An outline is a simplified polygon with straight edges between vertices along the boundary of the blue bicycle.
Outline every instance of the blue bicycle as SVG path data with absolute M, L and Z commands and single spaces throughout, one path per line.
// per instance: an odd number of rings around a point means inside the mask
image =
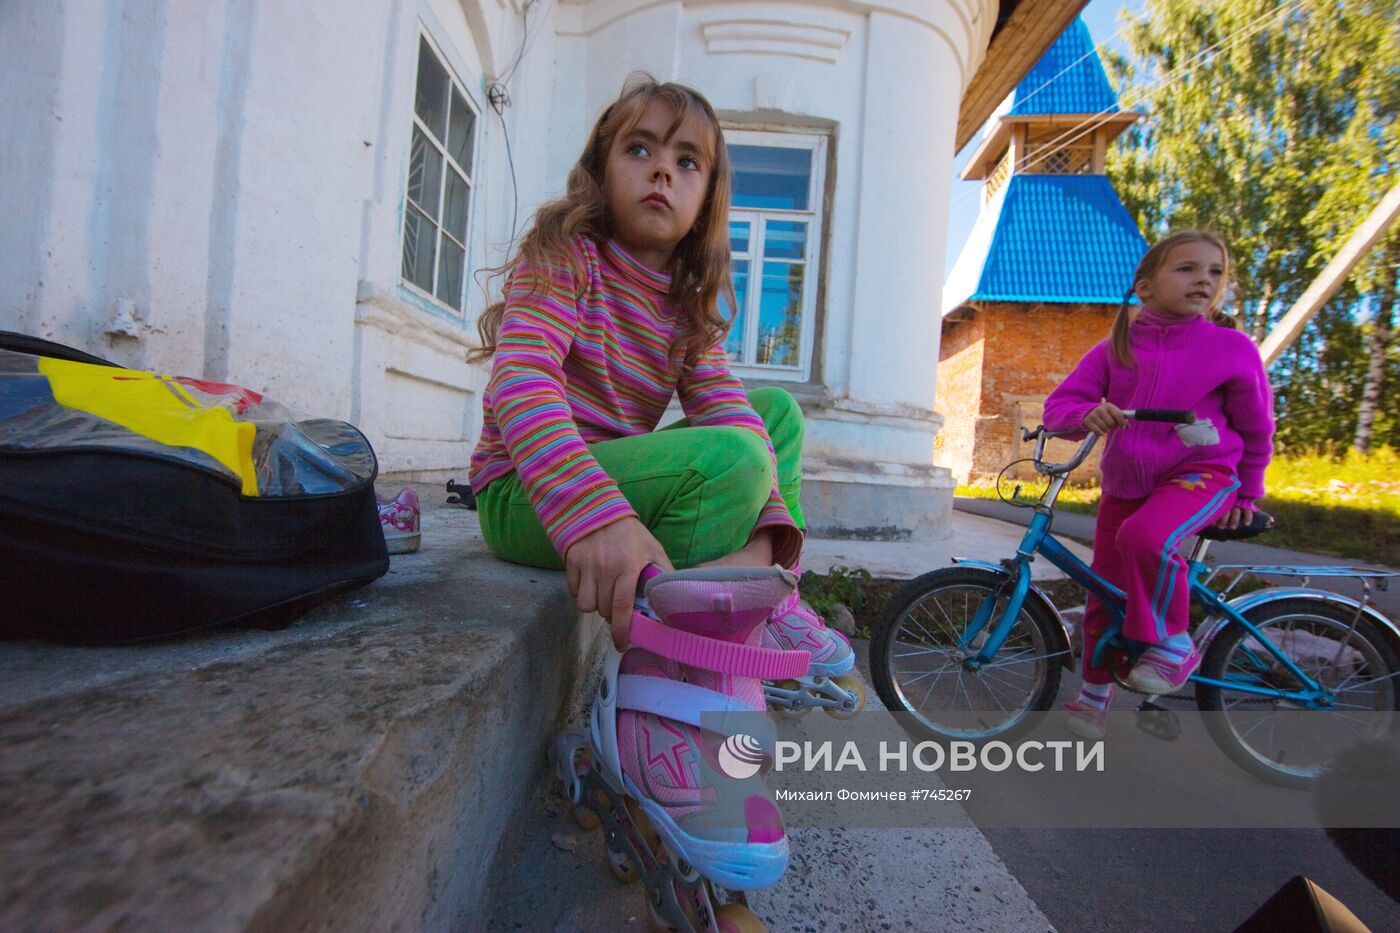
M 1239 767 L 1270 783 L 1298 787 L 1309 785 L 1346 741 L 1393 728 L 1400 705 L 1400 628 L 1370 605 L 1371 587 L 1397 574 L 1360 568 L 1228 565 L 1211 568 L 1204 561 L 1210 540 L 1251 538 L 1272 526 L 1267 517 L 1234 531 L 1204 530 L 1189 556 L 1191 598 L 1205 608 L 1206 618 L 1194 633 L 1204 659 L 1190 681 L 1211 738 Z M 1096 649 L 1096 660 L 1113 671 L 1120 686 L 1144 646 L 1121 636 L 1125 594 L 1098 575 L 1051 534 L 1055 504 L 1070 472 L 1087 458 L 1099 438 L 1091 433 L 1066 463 L 1045 462 L 1045 441 L 1062 435 L 1041 428 L 1023 435 L 1036 443 L 1032 464 L 1049 481 L 1015 555 L 999 563 L 969 560 L 917 577 L 892 597 L 872 631 L 870 659 L 872 681 L 888 709 L 906 714 L 907 727 L 930 739 L 1005 740 L 1027 732 L 1055 702 L 1063 671 L 1076 668 L 1068 630 L 1057 608 L 1031 580 L 1030 564 L 1039 554 L 1106 605 L 1112 622 Z M 1307 586 L 1309 577 L 1347 575 L 1363 582 L 1362 600 Z M 1303 578 L 1301 586 L 1272 586 L 1232 596 L 1247 576 Z M 1191 412 L 1143 409 L 1125 414 L 1140 420 L 1192 423 Z M 1324 740 L 1313 716 L 1299 714 L 1336 714 L 1328 722 L 1334 741 Z M 1208 585 L 1222 572 L 1233 573 L 1234 581 L 1219 594 Z M 1153 697 L 1143 707 L 1158 711 Z

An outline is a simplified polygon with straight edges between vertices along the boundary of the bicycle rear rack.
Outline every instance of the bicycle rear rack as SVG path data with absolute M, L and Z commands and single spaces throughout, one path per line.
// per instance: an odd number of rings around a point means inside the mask
M 1400 577 L 1400 571 L 1344 565 L 1270 565 L 1248 564 L 1221 564 L 1213 566 L 1202 580 L 1202 584 L 1207 585 L 1223 572 L 1233 571 L 1234 575 L 1225 588 L 1217 593 L 1220 599 L 1228 600 L 1232 593 L 1247 577 L 1254 576 L 1263 578 L 1272 577 L 1301 578 L 1301 586 L 1310 587 L 1312 578 L 1344 578 L 1358 581 L 1362 588 L 1361 608 L 1365 609 L 1371 602 L 1373 591 L 1387 591 L 1390 579 Z M 1261 580 L 1267 585 L 1269 580 Z

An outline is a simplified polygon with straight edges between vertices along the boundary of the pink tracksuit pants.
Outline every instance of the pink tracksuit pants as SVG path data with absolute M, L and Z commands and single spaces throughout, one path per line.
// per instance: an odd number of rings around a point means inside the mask
M 1104 495 L 1099 504 L 1092 564 L 1095 572 L 1127 593 L 1123 636 L 1140 642 L 1159 642 L 1189 628 L 1189 597 L 1186 560 L 1180 554 L 1181 544 L 1188 538 L 1218 519 L 1234 502 L 1240 484 L 1230 470 L 1212 466 L 1191 466 L 1182 468 L 1156 486 L 1146 498 L 1124 499 Z M 1109 613 L 1098 599 L 1089 596 L 1084 617 L 1083 678 L 1086 683 L 1105 684 L 1113 682 L 1109 670 L 1091 664 L 1096 643 L 1111 623 Z

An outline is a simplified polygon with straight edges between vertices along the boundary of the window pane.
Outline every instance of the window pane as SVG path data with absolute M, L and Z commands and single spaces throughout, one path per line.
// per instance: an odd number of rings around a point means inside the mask
M 758 327 L 757 364 L 794 367 L 798 365 L 802 320 L 802 292 L 805 266 L 801 264 L 764 263 Z
M 730 145 L 728 149 L 734 172 L 734 190 L 732 205 L 738 207 L 809 210 L 809 193 L 811 170 L 811 150 L 800 149 L 738 145 Z
M 452 93 L 451 118 L 447 150 L 452 157 L 465 171 L 470 172 L 472 168 L 471 164 L 475 117 L 462 95 L 454 89 Z
M 434 220 L 438 218 L 439 198 L 442 170 L 442 156 L 420 131 L 415 128 L 411 147 L 408 183 L 408 198 Z
M 805 246 L 808 225 L 804 222 L 770 221 L 766 224 L 764 240 L 764 259 L 790 259 L 801 260 L 805 259 Z
M 454 308 L 460 310 L 465 254 L 461 248 L 443 235 L 441 243 L 442 254 L 439 261 L 437 297 Z
M 420 45 L 415 104 L 415 111 L 423 122 L 439 140 L 443 139 L 447 112 L 447 96 L 450 83 L 446 72 L 425 39 L 420 39 Z
M 435 226 L 411 206 L 406 209 L 403 250 L 403 278 L 426 291 L 432 291 L 434 250 L 437 233 Z
M 722 298 L 720 302 L 720 311 L 727 318 L 732 317 L 732 322 L 725 346 L 728 359 L 732 361 L 742 361 L 744 334 L 745 327 L 743 310 L 747 304 L 747 294 L 749 274 L 749 260 L 739 260 L 732 263 L 732 278 L 738 304 L 738 313 L 728 306 L 728 301 Z
M 447 175 L 447 195 L 444 207 L 444 228 L 460 241 L 465 243 L 469 201 L 469 189 L 464 179 L 454 170 L 449 168 Z
M 732 251 L 740 253 L 748 252 L 751 233 L 751 224 L 747 222 L 730 222 L 729 232 Z

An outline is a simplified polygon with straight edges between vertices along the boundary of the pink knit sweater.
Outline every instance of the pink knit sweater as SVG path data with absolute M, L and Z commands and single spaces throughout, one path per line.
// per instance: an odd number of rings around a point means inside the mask
M 1247 508 L 1264 495 L 1264 474 L 1272 454 L 1273 419 L 1270 387 L 1256 346 L 1241 332 L 1213 324 L 1204 317 L 1175 318 L 1144 308 L 1128 331 L 1136 365 L 1127 368 L 1115 361 L 1108 340 L 1095 345 L 1046 401 L 1043 420 L 1049 430 L 1083 432 L 1083 418 L 1104 399 L 1122 409 L 1170 408 L 1195 410 L 1198 419 L 1210 419 L 1219 435 L 1218 443 L 1187 447 L 1172 424 L 1131 421 L 1127 427 L 1111 433 L 1101 461 L 1104 493 L 1121 498 L 1142 498 L 1186 464 L 1209 464 L 1234 471 L 1241 482 L 1238 504 Z

